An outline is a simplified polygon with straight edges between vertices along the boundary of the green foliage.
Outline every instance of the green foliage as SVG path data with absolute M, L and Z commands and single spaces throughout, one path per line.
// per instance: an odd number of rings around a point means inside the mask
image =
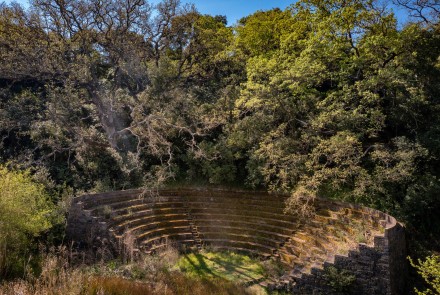
M 429 121 L 438 121 L 436 113 L 438 87 L 433 86 L 433 81 L 438 80 L 437 61 L 439 50 L 437 46 L 438 31 L 425 29 L 413 24 L 398 30 L 395 18 L 390 11 L 378 9 L 373 1 L 354 0 L 349 2 L 333 1 L 301 1 L 286 10 L 290 15 L 289 25 L 279 31 L 280 46 L 261 51 L 253 51 L 246 63 L 247 79 L 235 104 L 235 121 L 228 130 L 226 143 L 239 160 L 247 161 L 249 185 L 263 184 L 273 190 L 293 192 L 287 208 L 294 212 L 306 214 L 310 208 L 309 203 L 317 196 L 322 196 L 359 202 L 405 217 L 406 212 L 402 211 L 403 196 L 422 179 L 428 177 L 434 167 L 432 160 L 436 152 L 433 126 Z M 244 19 L 237 30 L 237 40 L 247 40 L 247 25 L 250 32 L 259 32 L 248 19 Z M 423 48 L 408 40 L 418 40 L 433 49 L 429 52 L 417 53 Z M 281 11 L 250 15 L 249 20 L 262 18 Z M 429 77 L 430 81 L 410 78 L 413 76 Z M 430 140 L 423 136 L 428 129 Z
M 413 267 L 417 269 L 417 271 L 423 278 L 429 287 L 424 291 L 420 291 L 416 288 L 415 291 L 418 295 L 440 294 L 440 257 L 435 255 L 425 257 L 427 258 L 423 261 L 419 259 L 416 264 L 410 257 L 410 262 Z
M 425 233 L 432 237 L 437 237 L 440 233 L 440 229 L 438 225 L 440 222 L 440 217 L 437 213 L 440 209 L 440 201 L 439 197 L 440 183 L 436 176 L 428 175 L 423 176 L 409 186 L 406 194 L 402 202 L 401 209 L 401 213 L 412 228 L 416 228 L 421 233 Z
M 266 11 L 259 11 L 249 16 L 242 18 L 239 22 L 239 24 L 236 29 L 238 34 L 237 43 L 238 48 L 244 51 L 245 54 L 252 57 L 253 56 L 269 54 L 280 47 L 280 37 L 288 28 L 291 23 L 289 22 L 292 18 L 288 11 L 283 11 L 277 8 Z
M 344 294 L 350 290 L 350 288 L 356 279 L 356 277 L 345 270 L 339 270 L 335 267 L 331 266 L 325 269 L 325 277 L 327 281 L 327 283 L 333 290 Z
M 0 273 L 0 277 L 4 277 L 8 275 L 16 275 L 23 271 L 30 259 L 32 247 L 32 242 L 40 235 L 50 229 L 54 220 L 52 215 L 54 208 L 43 186 L 33 181 L 28 171 L 9 171 L 5 166 L 0 166 Z

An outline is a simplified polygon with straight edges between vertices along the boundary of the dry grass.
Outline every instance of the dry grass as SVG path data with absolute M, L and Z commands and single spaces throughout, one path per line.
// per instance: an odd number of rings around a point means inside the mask
M 85 265 L 74 267 L 69 266 L 69 254 L 66 248 L 60 248 L 46 255 L 42 263 L 42 272 L 38 277 L 28 276 L 24 279 L 5 283 L 0 286 L 0 295 L 135 295 L 139 294 L 146 295 L 166 295 L 189 294 L 193 295 L 216 294 L 234 294 L 241 295 L 256 293 L 233 282 L 218 278 L 212 279 L 190 277 L 178 271 L 171 271 L 171 266 L 175 265 L 179 257 L 176 250 L 170 247 L 159 256 L 146 256 L 133 263 L 119 265 L 115 262 L 104 264 L 97 264 L 91 267 Z
M 163 273 L 160 281 L 149 283 L 132 280 L 117 276 L 108 277 L 92 276 L 88 276 L 78 271 L 70 272 L 68 277 L 63 276 L 59 277 L 55 274 L 52 275 L 49 283 L 43 279 L 32 282 L 23 280 L 9 283 L 0 287 L 0 294 L 5 295 L 60 295 L 64 294 L 79 295 L 158 295 L 168 295 L 189 294 L 194 295 L 217 294 L 225 294 L 249 295 L 254 293 L 244 287 L 225 280 L 215 279 L 210 280 L 202 279 L 190 278 L 179 272 Z
M 37 278 L 29 273 L 25 279 L 7 283 L 0 287 L 0 295 L 18 294 L 23 295 L 33 294 L 37 295 L 74 294 L 81 294 L 84 285 L 85 277 L 84 273 L 79 269 L 74 269 L 70 268 L 68 260 L 68 252 L 65 247 L 61 247 L 56 250 L 52 250 L 50 254 L 43 258 L 41 274 Z
M 129 280 L 119 277 L 90 277 L 87 281 L 87 285 L 84 289 L 82 294 L 93 295 L 98 295 L 102 294 L 111 295 L 146 295 L 157 294 L 152 286 L 147 284 Z

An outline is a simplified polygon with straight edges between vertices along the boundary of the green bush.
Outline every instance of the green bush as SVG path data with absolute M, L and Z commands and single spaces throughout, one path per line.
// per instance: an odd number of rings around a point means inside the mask
M 42 184 L 39 184 L 32 180 L 29 171 L 10 171 L 5 167 L 0 165 L 0 280 L 8 276 L 23 274 L 27 264 L 31 261 L 31 252 L 32 242 L 42 233 L 48 230 L 52 225 L 52 215 L 54 208 Z
M 411 265 L 417 269 L 417 271 L 423 278 L 429 287 L 424 291 L 419 291 L 416 287 L 415 290 L 416 294 L 421 295 L 425 295 L 440 294 L 440 256 L 434 255 L 427 257 L 424 261 L 418 260 L 417 264 L 410 258 L 409 258 Z
M 325 275 L 326 281 L 327 279 L 327 284 L 335 291 L 337 291 L 343 293 L 348 292 L 350 288 L 356 279 L 356 277 L 345 270 L 339 270 L 335 267 L 331 266 L 325 269 L 326 274 Z

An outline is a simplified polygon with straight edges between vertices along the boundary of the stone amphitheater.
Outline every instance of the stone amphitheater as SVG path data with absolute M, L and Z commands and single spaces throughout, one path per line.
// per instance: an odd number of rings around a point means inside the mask
M 405 294 L 405 245 L 404 228 L 391 216 L 379 211 L 356 205 L 320 199 L 315 202 L 315 215 L 308 218 L 300 218 L 284 213 L 286 196 L 260 192 L 217 189 L 190 189 L 186 188 L 148 192 L 140 190 L 131 190 L 81 196 L 74 199 L 69 214 L 67 230 L 68 237 L 80 245 L 102 244 L 111 245 L 114 251 L 121 251 L 130 236 L 134 246 L 130 251 L 157 254 L 171 243 L 183 251 L 197 251 L 205 247 L 212 249 L 240 252 L 263 259 L 273 259 L 283 265 L 284 274 L 278 277 L 255 282 L 269 289 L 283 289 L 295 294 L 340 294 L 326 282 L 326 268 L 333 266 L 338 270 L 344 270 L 356 276 L 349 294 Z

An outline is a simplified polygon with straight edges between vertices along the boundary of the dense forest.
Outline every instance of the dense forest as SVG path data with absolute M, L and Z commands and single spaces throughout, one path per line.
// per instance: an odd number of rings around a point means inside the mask
M 397 0 L 394 4 L 407 13 L 408 20 L 403 24 L 398 22 L 389 3 L 372 0 L 301 0 L 282 10 L 259 11 L 240 20 L 231 27 L 224 16 L 202 15 L 193 5 L 183 5 L 177 0 L 165 0 L 155 5 L 143 0 L 32 0 L 28 9 L 16 4 L 0 4 L 0 180 L 2 194 L 13 180 L 23 184 L 23 188 L 42 198 L 33 205 L 38 213 L 31 225 L 6 225 L 8 208 L 16 208 L 2 195 L 0 212 L 0 232 L 21 227 L 27 238 L 43 240 L 47 243 L 60 243 L 62 227 L 60 204 L 68 197 L 86 192 L 97 192 L 142 187 L 160 187 L 171 183 L 243 187 L 291 194 L 285 210 L 305 216 L 311 214 L 309 205 L 317 196 L 358 203 L 390 213 L 407 225 L 414 253 L 440 250 L 440 5 L 438 1 Z M 0 247 L 15 252 L 4 234 L 0 238 Z M 23 202 L 22 207 L 29 203 L 15 194 L 9 186 L 10 194 Z M 0 255 L 0 265 L 8 259 Z

